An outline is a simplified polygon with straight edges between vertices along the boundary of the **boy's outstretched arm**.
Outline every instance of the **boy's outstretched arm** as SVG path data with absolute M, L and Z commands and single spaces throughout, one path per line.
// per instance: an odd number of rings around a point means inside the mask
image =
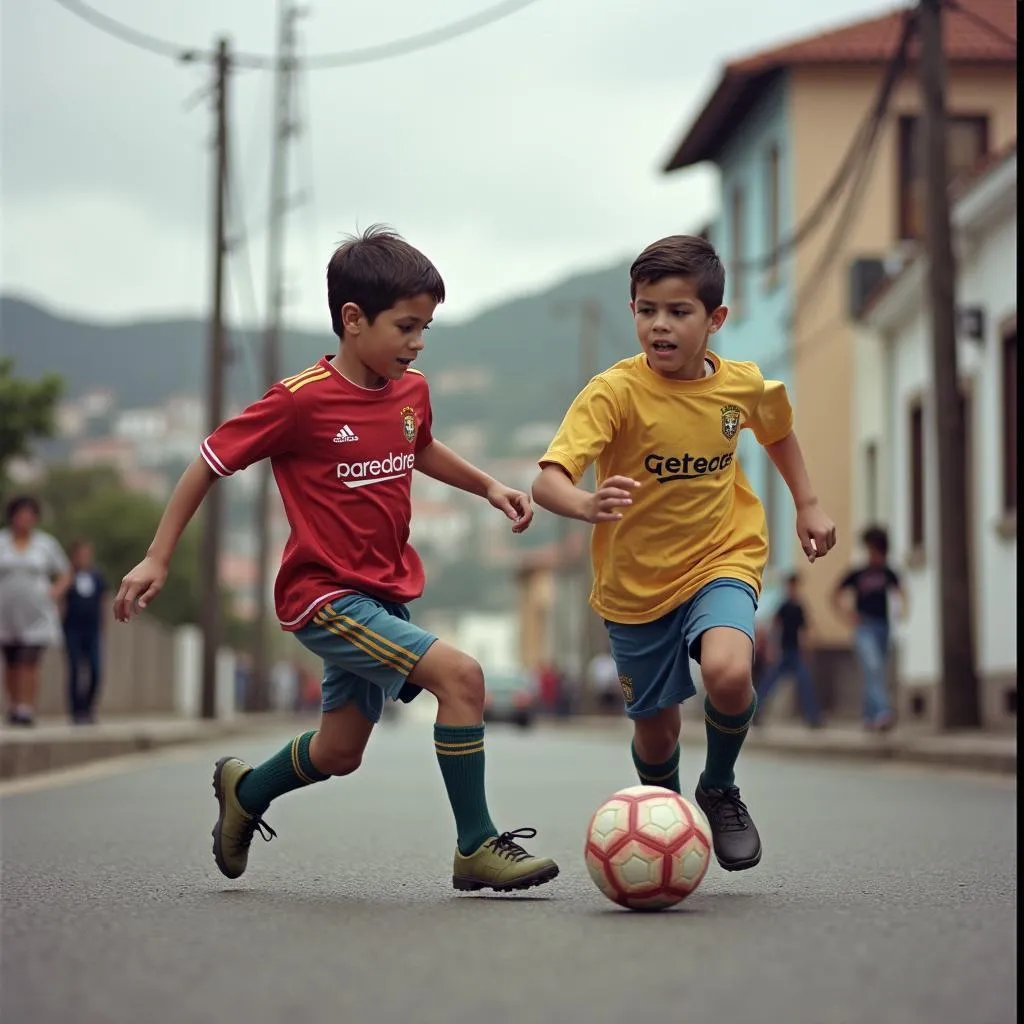
M 542 469 L 535 481 L 532 490 L 534 499 L 538 505 L 557 515 L 593 523 L 616 521 L 622 518 L 622 509 L 632 504 L 630 492 L 640 484 L 636 481 L 624 476 L 613 476 L 602 482 L 595 494 L 577 487 L 564 469 L 557 464 L 547 463 Z
M 210 468 L 205 459 L 200 456 L 185 470 L 172 493 L 145 558 L 123 578 L 114 601 L 114 618 L 121 622 L 127 622 L 133 614 L 144 609 L 159 592 L 166 580 L 170 560 L 182 533 L 196 512 L 217 476 Z
M 766 451 L 790 490 L 797 513 L 796 522 L 797 533 L 805 554 L 811 562 L 826 555 L 836 543 L 836 528 L 834 523 L 819 505 L 817 497 L 813 489 L 799 443 L 794 431 L 790 431 L 783 439 L 766 446 Z
M 519 534 L 528 527 L 533 517 L 533 510 L 529 495 L 523 492 L 500 483 L 438 441 L 433 440 L 416 454 L 415 468 L 426 475 L 450 486 L 487 499 L 490 504 L 504 513 L 513 523 L 513 532 Z

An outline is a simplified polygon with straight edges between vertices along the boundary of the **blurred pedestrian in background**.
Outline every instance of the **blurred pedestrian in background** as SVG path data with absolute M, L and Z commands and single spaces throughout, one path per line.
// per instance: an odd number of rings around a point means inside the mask
M 107 618 L 101 614 L 101 603 L 107 591 L 106 581 L 95 565 L 92 544 L 85 540 L 78 540 L 71 547 L 72 580 L 65 596 L 63 618 L 65 645 L 68 667 L 68 710 L 74 724 L 85 724 L 94 721 L 96 702 L 102 679 L 102 627 Z
M 887 562 L 889 543 L 886 530 L 879 526 L 872 526 L 864 531 L 861 538 L 867 553 L 867 563 L 850 571 L 840 582 L 832 597 L 838 611 L 854 627 L 854 645 L 861 666 L 863 685 L 863 719 L 865 727 L 872 731 L 887 731 L 895 723 L 888 692 L 887 659 L 890 643 L 890 624 L 889 596 L 892 592 L 899 598 L 901 619 L 906 613 L 906 599 L 899 576 Z M 846 596 L 849 592 L 853 595 L 852 608 Z
M 30 727 L 34 722 L 41 658 L 45 648 L 60 645 L 61 627 L 58 605 L 71 581 L 71 566 L 60 544 L 50 535 L 38 529 L 41 512 L 39 502 L 32 495 L 18 495 L 9 500 L 6 509 L 6 527 L 0 531 L 0 649 L 3 655 L 8 724 Z

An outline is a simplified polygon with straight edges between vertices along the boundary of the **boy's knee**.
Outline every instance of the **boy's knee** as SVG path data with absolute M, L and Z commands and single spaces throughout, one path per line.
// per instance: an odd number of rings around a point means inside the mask
M 484 702 L 485 681 L 482 668 L 476 660 L 467 655 L 460 654 L 453 662 L 450 675 L 446 683 L 448 694 L 451 698 L 464 704 L 479 708 L 482 714 Z
M 361 766 L 363 750 L 354 751 L 343 748 L 321 748 L 316 751 L 314 762 L 315 767 L 323 774 L 333 776 L 345 776 L 353 773 Z
M 746 658 L 726 657 L 713 655 L 702 659 L 700 666 L 704 687 L 713 700 L 720 699 L 731 703 L 749 698 L 752 687 L 752 667 Z

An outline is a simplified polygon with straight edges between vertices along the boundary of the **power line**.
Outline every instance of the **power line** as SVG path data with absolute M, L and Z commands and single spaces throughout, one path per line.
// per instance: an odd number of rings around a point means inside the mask
M 441 44 L 499 21 L 539 1 L 535 0 L 502 0 L 484 10 L 451 22 L 437 28 L 381 44 L 349 50 L 308 56 L 298 66 L 304 69 L 313 70 L 333 69 L 371 63 L 409 54 Z M 80 0 L 54 0 L 62 7 L 99 30 L 137 48 L 178 61 L 213 61 L 216 55 L 205 48 L 188 46 L 140 31 L 94 9 Z M 241 53 L 232 55 L 233 67 L 273 71 L 278 59 L 271 55 Z
M 964 6 L 957 0 L 944 0 L 943 6 L 960 14 L 996 38 L 1011 45 L 1016 49 L 1018 44 L 1017 39 L 978 13 Z
M 777 244 L 769 253 L 751 260 L 741 261 L 730 265 L 730 272 L 756 272 L 772 269 L 780 259 L 799 247 L 816 230 L 842 196 L 850 178 L 858 173 L 875 141 L 896 86 L 905 66 L 908 45 L 913 29 L 913 11 L 904 14 L 902 31 L 895 50 L 891 56 L 871 107 L 854 134 L 853 138 L 835 174 L 815 206 L 787 238 Z
M 810 299 L 825 280 L 838 258 L 863 199 L 895 88 L 907 65 L 911 41 L 915 33 L 916 21 L 911 11 L 905 17 L 897 49 L 890 62 L 872 112 L 871 127 L 860 162 L 842 208 L 825 245 L 823 256 L 815 264 L 811 273 L 794 297 L 789 324 L 790 330 L 795 326 Z

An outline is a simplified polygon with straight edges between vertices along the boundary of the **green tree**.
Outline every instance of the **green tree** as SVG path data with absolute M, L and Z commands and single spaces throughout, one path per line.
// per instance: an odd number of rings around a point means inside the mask
M 29 455 L 33 439 L 52 437 L 55 429 L 55 416 L 57 403 L 64 391 L 64 382 L 59 375 L 49 374 L 35 382 L 14 376 L 14 361 L 10 358 L 0 358 L 0 489 L 6 489 L 6 471 L 11 458 Z

